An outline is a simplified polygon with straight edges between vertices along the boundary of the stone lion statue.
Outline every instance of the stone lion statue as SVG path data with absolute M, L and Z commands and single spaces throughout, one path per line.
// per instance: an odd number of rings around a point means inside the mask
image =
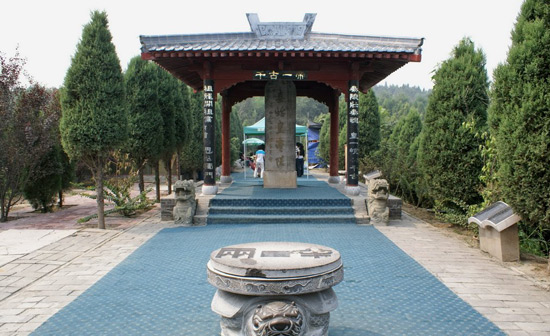
M 173 216 L 175 224 L 186 225 L 193 225 L 193 218 L 195 214 L 196 208 L 195 189 L 195 185 L 193 180 L 178 180 L 174 185 L 176 204 L 173 209 Z
M 367 207 L 369 215 L 371 219 L 374 223 L 387 223 L 389 220 L 389 209 L 387 205 L 387 201 L 389 196 L 389 187 L 388 182 L 384 179 L 375 179 L 370 181 L 368 186 Z

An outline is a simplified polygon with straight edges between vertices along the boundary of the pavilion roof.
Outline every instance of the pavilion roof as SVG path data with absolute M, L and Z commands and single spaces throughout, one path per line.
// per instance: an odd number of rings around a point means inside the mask
M 423 38 L 402 38 L 319 33 L 311 32 L 302 39 L 270 39 L 258 37 L 254 32 L 243 33 L 199 34 L 185 35 L 140 36 L 142 47 L 142 53 L 155 52 L 177 52 L 216 51 L 223 52 L 276 51 L 281 52 L 285 51 L 326 52 L 356 52 L 379 53 L 407 53 L 420 55 Z
M 316 14 L 306 13 L 302 22 L 261 22 L 256 14 L 250 12 L 247 16 L 251 28 L 251 32 L 202 34 L 140 36 L 142 59 L 152 60 L 197 91 L 202 89 L 206 73 L 217 75 L 215 90 L 219 93 L 240 83 L 252 81 L 252 71 L 284 70 L 289 71 L 307 71 L 309 82 L 322 83 L 345 93 L 352 72 L 355 77 L 360 78 L 359 89 L 364 92 L 408 62 L 420 62 L 423 42 L 423 38 L 413 38 L 334 34 L 311 32 Z M 238 99 L 263 92 L 262 83 L 246 83 L 248 92 Z M 312 93 L 306 90 L 315 91 L 317 95 L 326 96 L 321 87 L 314 89 L 311 84 L 302 87 L 297 87 L 298 91 L 311 97 Z M 211 66 L 215 71 L 210 72 Z

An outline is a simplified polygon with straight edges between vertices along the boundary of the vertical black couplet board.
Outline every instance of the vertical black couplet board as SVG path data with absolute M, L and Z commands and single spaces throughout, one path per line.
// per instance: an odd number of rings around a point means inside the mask
M 358 186 L 358 174 L 359 166 L 358 158 L 359 146 L 359 138 L 358 134 L 359 128 L 359 80 L 350 80 L 348 84 L 349 86 L 348 113 L 347 126 L 348 126 L 347 133 L 347 185 L 352 186 Z
M 215 120 L 214 97 L 214 81 L 207 78 L 204 82 L 204 102 L 203 106 L 204 112 L 204 122 L 203 120 L 204 128 L 203 138 L 204 148 L 204 185 L 215 185 Z

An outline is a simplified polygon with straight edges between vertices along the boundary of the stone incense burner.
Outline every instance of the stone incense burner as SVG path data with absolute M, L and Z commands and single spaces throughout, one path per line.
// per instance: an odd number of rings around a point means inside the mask
M 343 280 L 343 266 L 339 252 L 329 247 L 314 244 L 293 242 L 262 242 L 242 244 L 224 247 L 212 252 L 207 267 L 208 281 L 218 289 L 212 301 L 212 310 L 221 316 L 222 336 L 327 336 L 328 332 L 330 312 L 337 308 L 338 302 L 332 287 Z

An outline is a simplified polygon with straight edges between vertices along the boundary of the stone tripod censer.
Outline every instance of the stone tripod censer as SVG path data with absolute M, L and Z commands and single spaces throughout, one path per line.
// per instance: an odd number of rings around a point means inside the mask
M 343 266 L 339 252 L 329 247 L 314 244 L 293 242 L 259 242 L 234 245 L 221 248 L 212 252 L 207 267 L 208 281 L 218 289 L 212 301 L 212 310 L 221 316 L 221 336 L 327 336 L 328 332 L 330 312 L 337 308 L 338 300 L 332 287 L 343 280 Z

